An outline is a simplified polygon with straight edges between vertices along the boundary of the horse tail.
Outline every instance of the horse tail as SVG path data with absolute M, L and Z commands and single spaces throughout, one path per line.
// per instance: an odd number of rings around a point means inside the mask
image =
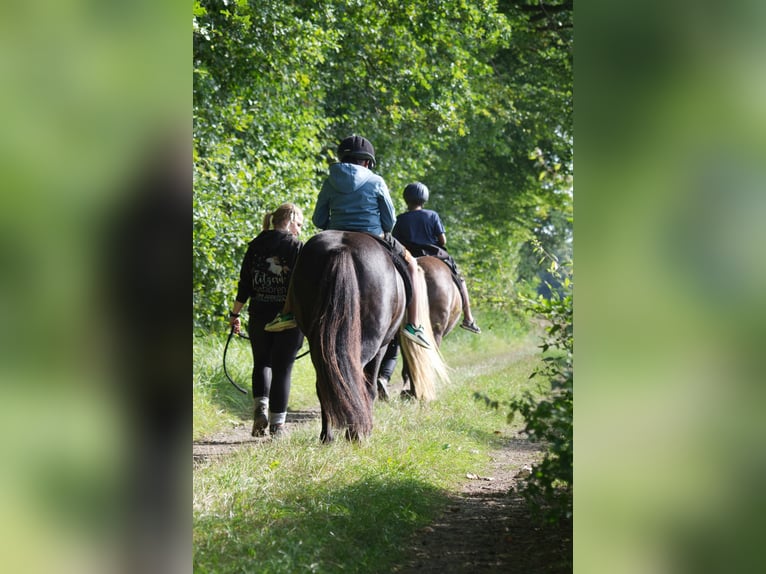
M 428 293 L 423 270 L 418 266 L 417 277 L 413 277 L 413 281 L 417 281 L 417 287 L 419 292 L 417 312 L 427 336 L 432 343 L 431 349 L 427 349 L 415 343 L 405 336 L 400 337 L 401 348 L 406 359 L 414 393 L 417 398 L 427 401 L 433 400 L 436 395 L 435 391 L 437 379 L 444 384 L 449 384 L 449 375 L 448 368 L 438 347 L 435 345 L 433 331 L 430 318 Z
M 318 348 L 311 351 L 321 356 L 321 360 L 313 360 L 317 375 L 317 392 L 320 402 L 331 427 L 340 428 L 348 424 L 350 436 L 366 436 L 372 431 L 372 399 L 366 391 L 364 374 L 361 362 L 361 326 L 358 279 L 351 254 L 348 250 L 334 251 L 324 273 L 325 280 L 320 282 L 318 300 L 320 306 L 315 315 Z

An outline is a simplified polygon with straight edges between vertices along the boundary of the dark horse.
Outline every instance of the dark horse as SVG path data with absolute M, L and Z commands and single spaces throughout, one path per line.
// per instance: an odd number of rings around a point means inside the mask
M 377 394 L 377 374 L 386 347 L 402 324 L 406 307 L 404 282 L 394 266 L 391 256 L 379 240 L 366 233 L 328 230 L 314 236 L 304 245 L 292 275 L 288 304 L 299 326 L 307 337 L 316 374 L 316 386 L 322 414 L 322 428 L 320 439 L 324 442 L 333 441 L 333 428 L 347 427 L 347 438 L 355 440 L 370 434 L 372 427 L 372 406 Z M 409 357 L 416 396 L 427 400 L 433 398 L 435 376 L 447 380 L 446 368 L 437 349 L 427 350 L 402 337 L 403 351 Z M 427 297 L 419 297 L 419 315 L 428 336 L 432 336 L 428 316 Z M 426 293 L 424 276 L 420 274 L 414 279 L 421 282 L 421 293 Z
M 453 277 L 450 267 L 442 260 L 433 256 L 417 257 L 418 266 L 423 270 L 429 301 L 429 316 L 433 333 L 433 339 L 437 347 L 441 346 L 442 340 L 452 331 L 459 321 L 462 311 L 462 301 L 459 289 Z M 402 377 L 403 381 L 403 395 L 412 395 L 416 392 L 412 387 L 410 372 L 407 356 L 403 353 Z

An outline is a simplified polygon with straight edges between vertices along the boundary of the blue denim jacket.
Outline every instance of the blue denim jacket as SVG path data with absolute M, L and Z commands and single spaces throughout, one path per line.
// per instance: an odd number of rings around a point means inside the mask
M 329 174 L 320 191 L 311 221 L 320 229 L 330 229 L 368 232 L 379 236 L 392 230 L 395 222 L 395 212 L 386 183 L 382 178 L 363 166 L 347 163 L 337 163 L 330 166 Z

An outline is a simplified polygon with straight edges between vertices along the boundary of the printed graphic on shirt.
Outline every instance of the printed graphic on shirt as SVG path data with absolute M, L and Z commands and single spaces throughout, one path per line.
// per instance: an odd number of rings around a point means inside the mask
M 254 300 L 259 302 L 270 303 L 281 303 L 286 299 L 289 280 L 290 269 L 280 257 L 276 256 L 265 257 L 263 254 L 256 254 L 253 261 L 253 269 L 252 271 Z

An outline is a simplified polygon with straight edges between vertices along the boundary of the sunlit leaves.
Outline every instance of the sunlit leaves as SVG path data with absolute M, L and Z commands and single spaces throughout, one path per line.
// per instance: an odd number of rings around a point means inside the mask
M 377 151 L 378 171 L 387 180 L 398 211 L 404 210 L 400 190 L 412 180 L 422 180 L 433 190 L 429 207 L 439 211 L 447 226 L 450 248 L 465 271 L 478 304 L 510 300 L 520 248 L 539 229 L 540 206 L 550 206 L 550 214 L 567 205 L 556 195 L 562 187 L 571 189 L 572 158 L 571 151 L 571 31 L 538 30 L 536 8 L 511 2 L 448 0 L 419 0 L 402 5 L 394 0 L 329 2 L 264 0 L 259 2 L 200 0 L 194 4 L 194 71 L 195 205 L 207 209 L 194 214 L 215 219 L 217 236 L 195 235 L 195 253 L 206 254 L 195 263 L 195 290 L 200 293 L 196 324 L 203 326 L 226 307 L 209 278 L 222 273 L 228 285 L 235 280 L 241 248 L 264 211 L 287 199 L 298 202 L 309 214 L 336 142 L 352 132 L 371 138 Z M 237 237 L 237 244 L 217 238 L 219 232 Z M 571 22 L 571 11 L 558 11 L 556 18 Z M 548 219 L 553 225 L 569 224 L 566 218 Z M 207 262 L 214 251 L 215 273 Z

